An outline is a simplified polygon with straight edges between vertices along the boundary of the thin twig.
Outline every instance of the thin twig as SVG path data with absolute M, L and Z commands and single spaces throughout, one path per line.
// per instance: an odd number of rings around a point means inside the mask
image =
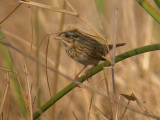
M 60 58 L 61 44 L 62 43 L 58 42 L 56 52 L 57 53 L 55 57 L 56 57 L 55 64 L 55 70 L 58 71 L 60 63 Z M 58 81 L 59 75 L 60 74 L 56 73 L 54 75 L 54 82 L 52 86 L 53 86 L 52 92 L 53 90 L 53 95 L 55 95 L 57 91 L 57 87 L 58 83 L 57 85 Z M 58 16 L 58 13 L 57 16 L 60 22 L 59 23 L 59 30 L 62 31 L 64 26 L 64 23 L 65 15 L 63 12 L 62 14 Z M 64 9 L 66 9 L 66 4 L 65 0 L 63 0 L 62 7 Z M 52 111 L 53 118 L 55 115 L 55 107 L 57 106 L 53 106 Z
M 129 105 L 130 104 L 130 100 L 129 100 L 126 107 L 125 106 L 125 110 L 123 112 L 121 118 L 120 116 L 120 120 L 121 120 L 126 112 Z
M 49 41 L 49 37 L 48 37 L 46 51 L 46 62 L 45 60 L 46 64 L 46 76 L 48 88 L 50 95 L 51 98 L 52 96 L 49 83 L 48 76 L 48 69 L 47 68 L 48 64 L 47 60 L 48 56 L 48 51 Z
M 114 71 L 115 57 L 116 45 L 117 41 L 116 43 L 117 39 L 117 29 L 118 15 L 118 9 L 116 9 L 115 14 L 116 15 L 115 18 L 115 26 L 114 31 L 115 29 L 114 34 L 113 44 L 112 57 L 112 66 L 111 64 L 112 68 L 112 81 L 114 94 L 116 95 L 116 89 L 115 84 Z
M 94 108 L 96 108 L 96 110 L 100 113 L 108 120 L 113 120 L 111 118 L 101 111 L 98 107 L 94 105 Z
M 62 9 L 54 7 L 53 7 L 46 5 L 36 2 L 30 1 L 25 1 L 19 0 L 20 3 L 28 4 L 31 5 L 42 8 L 54 11 L 63 13 L 75 16 L 78 16 L 78 14 L 74 12 L 72 12 Z
M 32 15 L 31 9 L 29 5 L 29 7 L 30 13 L 29 11 L 30 15 L 30 19 L 31 29 L 31 37 L 30 50 L 30 57 L 32 52 L 33 46 L 33 33 L 34 35 L 33 30 L 34 32 L 33 28 Z
M 29 118 L 27 119 L 32 120 L 33 120 L 33 110 L 32 105 L 31 92 L 31 85 L 29 79 L 27 68 L 26 63 L 24 67 L 24 68 L 26 76 L 26 80 L 27 84 L 26 87 L 27 85 L 28 98 L 29 111 L 28 109 Z
M 78 11 L 77 13 L 76 8 L 75 10 L 73 6 L 72 8 L 72 5 L 67 1 L 69 0 L 65 0 L 65 1 L 70 8 L 76 13 L 78 14 Z M 64 7 L 63 8 L 64 10 Z
M 105 73 L 105 72 L 104 68 L 103 71 L 104 75 L 105 83 L 107 90 L 108 98 L 110 107 L 111 113 L 110 113 L 112 118 L 113 118 L 113 114 L 111 101 L 109 88 L 107 76 Z
M 8 18 L 19 8 L 22 3 L 20 3 L 7 15 L 0 23 L 1 24 L 2 23 Z
M 4 104 L 7 94 L 9 86 L 9 82 L 8 82 L 10 77 L 9 74 L 9 72 L 7 72 L 7 83 L 4 91 L 3 96 L 0 107 L 0 116 L 2 113 L 2 109 L 3 111 Z
M 93 98 L 93 91 L 92 93 L 90 103 L 88 115 L 88 120 L 89 120 L 90 116 L 91 108 L 92 108 Z

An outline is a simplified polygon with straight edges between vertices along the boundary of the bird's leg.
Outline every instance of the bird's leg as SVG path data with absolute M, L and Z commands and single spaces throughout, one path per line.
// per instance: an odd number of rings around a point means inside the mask
M 96 65 L 93 65 L 93 66 L 84 72 L 84 76 L 86 76 L 87 72 L 94 68 Z M 89 78 L 87 78 L 88 83 L 89 81 L 89 79 L 93 78 L 91 77 Z
M 78 77 L 87 66 L 86 64 L 81 71 L 75 76 L 74 80 L 77 80 Z

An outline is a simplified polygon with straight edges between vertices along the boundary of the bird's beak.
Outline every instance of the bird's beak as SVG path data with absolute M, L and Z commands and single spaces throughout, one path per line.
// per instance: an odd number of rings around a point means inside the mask
M 60 34 L 59 36 L 58 34 L 55 38 L 55 39 L 60 40 L 61 40 Z

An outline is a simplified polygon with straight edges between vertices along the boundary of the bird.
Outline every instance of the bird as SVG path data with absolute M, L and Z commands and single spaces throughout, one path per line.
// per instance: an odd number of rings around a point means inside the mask
M 83 65 L 84 65 L 83 69 L 79 72 L 75 78 L 76 79 L 79 75 L 88 65 L 92 65 L 93 67 L 97 66 L 100 61 L 106 61 L 106 59 L 105 57 L 113 47 L 113 45 L 111 44 L 108 45 L 108 49 L 107 46 L 105 44 L 101 43 L 92 36 L 85 33 L 75 28 L 76 29 L 72 29 L 61 32 L 56 36 L 56 39 L 59 39 L 61 42 L 65 50 L 69 57 L 70 57 L 74 60 Z M 116 44 L 116 47 L 124 46 L 126 44 L 124 43 L 120 43 Z

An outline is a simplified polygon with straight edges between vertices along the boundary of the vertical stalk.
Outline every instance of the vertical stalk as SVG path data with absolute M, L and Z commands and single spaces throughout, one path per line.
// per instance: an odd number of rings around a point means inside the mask
M 60 62 L 60 56 L 61 44 L 59 41 L 58 43 L 56 52 L 57 54 L 55 63 L 56 67 L 55 65 L 55 70 L 58 71 Z M 55 95 L 57 91 L 57 87 L 58 77 L 59 77 L 57 71 L 54 76 L 54 84 L 52 85 L 53 87 L 53 95 Z M 59 27 L 59 31 L 62 31 L 63 30 L 64 20 L 64 13 L 61 13 L 61 16 L 59 20 L 60 20 Z M 64 9 L 66 8 L 66 4 L 65 0 L 64 0 L 62 6 L 63 10 Z M 52 110 L 53 116 L 54 119 L 55 110 L 55 107 L 54 105 Z
M 39 46 L 39 25 L 38 16 L 39 18 L 38 13 L 39 9 L 40 8 L 36 7 L 35 20 L 35 27 L 36 41 L 36 50 L 37 48 L 36 57 L 37 61 L 39 61 L 39 48 L 38 50 Z M 39 108 L 41 105 L 40 101 L 41 99 L 40 100 L 41 96 L 41 88 L 39 87 L 40 83 L 40 78 L 39 80 L 40 76 L 39 78 L 40 74 L 40 71 L 39 62 L 36 62 L 36 79 L 38 91 L 37 96 L 37 107 Z M 39 118 L 38 118 L 39 120 L 41 119 Z

